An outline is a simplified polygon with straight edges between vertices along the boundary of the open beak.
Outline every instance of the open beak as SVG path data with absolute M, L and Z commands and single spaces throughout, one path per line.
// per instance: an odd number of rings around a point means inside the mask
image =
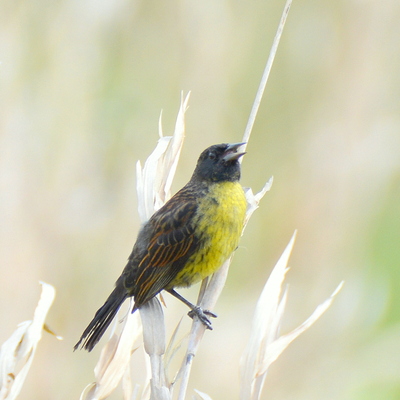
M 227 148 L 224 153 L 224 155 L 222 158 L 225 162 L 235 161 L 237 160 L 245 154 L 247 153 L 245 152 L 237 152 L 238 148 L 246 144 L 246 142 L 243 142 L 239 143 L 229 144 Z

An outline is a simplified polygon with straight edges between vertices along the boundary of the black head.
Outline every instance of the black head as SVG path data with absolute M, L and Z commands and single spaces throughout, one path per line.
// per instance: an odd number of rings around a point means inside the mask
M 240 178 L 240 167 L 239 158 L 245 154 L 244 152 L 238 153 L 237 151 L 239 147 L 246 143 L 236 143 L 234 144 L 225 144 L 213 145 L 202 152 L 197 163 L 192 179 L 199 179 L 205 181 L 215 182 L 228 181 L 238 181 Z

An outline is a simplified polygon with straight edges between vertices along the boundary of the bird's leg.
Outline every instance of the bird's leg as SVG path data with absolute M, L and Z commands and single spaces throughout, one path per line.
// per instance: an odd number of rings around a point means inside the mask
M 181 301 L 188 306 L 191 310 L 188 314 L 193 320 L 194 315 L 195 317 L 196 315 L 206 328 L 212 330 L 212 326 L 211 322 L 208 317 L 212 317 L 216 319 L 217 315 L 208 310 L 204 310 L 200 307 L 192 304 L 173 289 L 168 289 L 167 291 L 175 297 Z

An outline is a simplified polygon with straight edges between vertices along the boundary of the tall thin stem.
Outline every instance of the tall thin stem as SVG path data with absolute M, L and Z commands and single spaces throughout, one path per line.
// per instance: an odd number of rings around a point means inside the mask
M 279 44 L 284 27 L 292 2 L 292 0 L 287 0 L 281 18 L 269 55 L 256 95 L 250 115 L 247 124 L 242 141 L 248 143 L 251 133 L 258 111 L 272 67 Z

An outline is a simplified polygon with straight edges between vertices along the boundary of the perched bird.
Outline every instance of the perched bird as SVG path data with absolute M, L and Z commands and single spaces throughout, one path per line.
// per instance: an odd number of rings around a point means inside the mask
M 239 159 L 246 153 L 237 151 L 244 143 L 213 145 L 202 152 L 190 181 L 162 207 L 142 226 L 126 266 L 115 284 L 115 288 L 83 333 L 74 350 L 81 346 L 90 352 L 98 342 L 126 299 L 133 296 L 134 302 L 132 313 L 164 289 L 185 303 L 191 310 L 188 316 L 197 316 L 208 329 L 212 329 L 208 316 L 216 315 L 190 303 L 175 291 L 174 287 L 189 287 L 215 272 L 237 247 L 243 226 L 246 208 L 246 201 L 243 189 L 239 183 L 240 175 L 240 166 Z

